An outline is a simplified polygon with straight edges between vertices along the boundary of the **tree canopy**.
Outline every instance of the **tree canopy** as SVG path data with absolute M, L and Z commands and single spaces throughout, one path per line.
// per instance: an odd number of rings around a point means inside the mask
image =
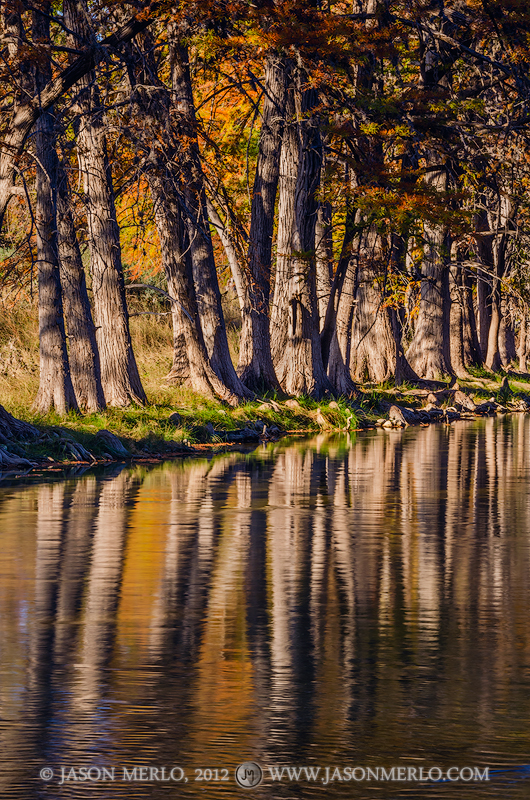
M 142 284 L 154 285 L 173 315 L 174 359 L 168 378 L 233 403 L 271 389 L 294 395 L 356 395 L 361 381 L 429 381 L 445 375 L 464 375 L 471 368 L 528 368 L 528 233 L 530 12 L 520 0 L 506 2 L 421 0 L 286 1 L 169 3 L 6 1 L 2 8 L 0 220 L 4 259 L 0 274 L 5 301 L 38 276 L 42 380 L 35 406 L 41 409 L 97 408 L 145 401 L 128 327 L 128 296 Z M 239 364 L 231 363 L 220 287 L 228 281 L 237 295 L 241 320 Z

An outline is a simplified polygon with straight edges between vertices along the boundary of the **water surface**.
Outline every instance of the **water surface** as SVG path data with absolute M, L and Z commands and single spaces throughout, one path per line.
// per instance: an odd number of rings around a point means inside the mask
M 269 445 L 249 454 L 234 454 L 129 469 L 118 465 L 109 473 L 0 489 L 0 796 L 9 800 L 100 798 L 330 798 L 529 798 L 530 790 L 530 676 L 530 417 L 515 416 L 446 426 L 365 432 L 358 436 Z M 490 782 L 325 781 L 326 769 L 403 767 L 489 767 Z M 264 783 L 250 791 L 235 784 L 234 768 L 250 759 L 264 767 Z M 272 780 L 269 766 L 321 767 L 317 779 Z M 160 772 L 150 781 L 127 779 L 134 767 L 181 768 L 168 782 Z M 38 777 L 44 767 L 55 771 L 49 782 Z

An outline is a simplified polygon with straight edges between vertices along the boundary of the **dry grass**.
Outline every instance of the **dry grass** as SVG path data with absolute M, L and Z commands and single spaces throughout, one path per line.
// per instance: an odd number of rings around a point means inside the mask
M 12 413 L 21 414 L 27 418 L 38 389 L 39 377 L 38 323 L 36 308 L 27 306 L 16 309 L 0 309 L 0 402 Z M 176 392 L 173 388 L 164 385 L 164 378 L 169 371 L 172 361 L 172 340 L 171 317 L 162 316 L 140 316 L 131 318 L 131 335 L 141 377 L 149 399 L 161 396 L 160 392 L 167 393 L 167 399 L 171 400 Z
M 0 402 L 10 411 L 21 408 L 29 410 L 37 392 L 39 380 L 38 321 L 36 309 L 27 306 L 13 309 L 6 309 L 0 308 Z

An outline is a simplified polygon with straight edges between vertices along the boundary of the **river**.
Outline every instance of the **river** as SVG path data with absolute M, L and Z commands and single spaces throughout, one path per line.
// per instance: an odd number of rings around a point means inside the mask
M 267 800 L 358 798 L 529 798 L 530 785 L 530 416 L 516 416 L 410 429 L 366 431 L 350 437 L 326 437 L 270 444 L 255 451 L 168 462 L 150 467 L 115 465 L 111 470 L 0 486 L 0 794 L 3 800 L 102 798 L 263 798 Z

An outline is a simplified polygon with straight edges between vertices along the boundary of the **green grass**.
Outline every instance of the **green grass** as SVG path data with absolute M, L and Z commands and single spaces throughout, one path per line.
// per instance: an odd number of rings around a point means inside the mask
M 472 367 L 468 367 L 468 371 L 472 377 L 479 378 L 484 378 L 488 380 L 493 381 L 499 382 L 502 380 L 503 374 L 502 372 L 498 373 L 494 373 L 485 367 L 484 366 L 476 367 L 470 366 Z

